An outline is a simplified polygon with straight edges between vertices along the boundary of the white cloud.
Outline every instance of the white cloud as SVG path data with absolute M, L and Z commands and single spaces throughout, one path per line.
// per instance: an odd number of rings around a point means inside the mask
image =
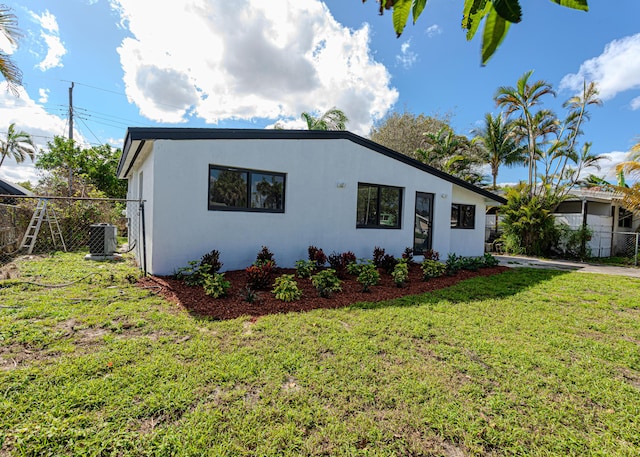
M 354 31 L 337 23 L 323 2 L 316 0 L 284 0 L 277 2 L 265 2 L 209 0 L 186 0 L 180 3 L 159 1 L 152 8 L 138 0 L 111 0 L 112 7 L 121 15 L 121 25 L 132 34 L 122 42 L 118 50 L 124 73 L 124 80 L 129 100 L 138 106 L 142 115 L 159 122 L 186 122 L 189 117 L 199 117 L 211 124 L 225 119 L 296 118 L 304 111 L 323 112 L 335 106 L 344 111 L 350 119 L 347 129 L 363 134 L 368 133 L 373 121 L 381 118 L 397 100 L 398 92 L 390 86 L 390 75 L 383 65 L 373 60 L 369 48 L 369 29 L 366 24 Z
M 636 110 L 640 109 L 640 97 L 635 97 L 637 98 L 632 99 L 630 103 L 632 110 Z
M 410 69 L 416 62 L 418 57 L 416 53 L 410 50 L 411 40 L 408 40 L 401 44 L 401 51 L 399 55 L 396 55 L 396 62 L 406 69 Z
M 0 127 L 0 135 L 4 137 L 7 127 L 14 122 L 16 130 L 30 133 L 38 150 L 46 149 L 47 142 L 52 141 L 55 135 L 64 136 L 68 133 L 68 125 L 66 119 L 47 113 L 44 108 L 31 99 L 26 91 L 20 86 L 18 98 L 7 91 L 7 84 L 3 80 L 0 84 L 0 118 L 4 122 Z M 0 168 L 0 176 L 14 182 L 25 181 L 37 182 L 38 176 L 33 164 L 28 158 L 23 164 L 17 164 L 9 157 Z M 86 145 L 86 141 L 78 131 L 74 130 L 74 138 L 80 145 Z
M 42 104 L 46 104 L 48 101 L 50 91 L 49 89 L 41 88 L 39 90 L 39 94 L 40 96 L 38 100 L 38 102 Z
M 428 27 L 425 31 L 429 38 L 435 37 L 434 36 L 442 34 L 442 30 L 440 26 L 436 24 L 433 25 Z
M 67 52 L 59 36 L 59 30 L 56 17 L 47 11 L 40 15 L 31 12 L 31 16 L 42 28 L 40 35 L 46 46 L 46 55 L 42 61 L 37 66 L 40 70 L 45 71 L 49 69 L 62 66 L 62 58 Z
M 607 43 L 604 52 L 600 55 L 584 62 L 576 74 L 568 74 L 561 80 L 560 88 L 578 91 L 582 89 L 583 81 L 593 81 L 597 83 L 601 98 L 605 100 L 610 99 L 622 92 L 636 89 L 640 89 L 640 33 Z M 638 103 L 636 98 L 635 104 L 637 109 Z
M 16 51 L 17 47 L 17 42 L 12 44 L 7 38 L 4 34 L 0 34 L 0 52 L 2 52 L 8 55 L 12 54 Z
M 617 174 L 615 170 L 616 165 L 623 161 L 627 160 L 627 152 L 613 151 L 612 152 L 599 154 L 605 158 L 599 162 L 600 170 L 592 167 L 586 170 L 584 174 L 587 175 L 592 174 L 602 178 L 610 182 L 615 183 L 617 179 Z

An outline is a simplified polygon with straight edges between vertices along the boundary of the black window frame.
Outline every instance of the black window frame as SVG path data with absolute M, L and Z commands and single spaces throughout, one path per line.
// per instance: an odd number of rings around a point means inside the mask
M 629 211 L 621 206 L 618 206 L 618 228 L 632 228 L 633 224 L 633 212 Z
M 476 213 L 476 205 L 457 203 L 452 203 L 451 208 L 451 229 L 464 229 L 468 230 L 475 229 Z M 464 218 L 465 212 L 463 208 L 473 208 L 472 212 L 473 216 L 470 225 L 466 219 Z M 456 216 L 454 219 L 454 207 L 458 207 Z
M 233 211 L 248 212 L 271 213 L 285 213 L 286 179 L 286 173 L 237 167 L 209 164 L 208 171 L 208 185 L 207 202 L 209 211 Z M 223 171 L 228 171 L 240 173 L 246 173 L 247 178 L 246 183 L 246 206 L 220 206 L 211 204 L 211 174 L 212 170 Z M 282 200 L 281 207 L 277 208 L 263 208 L 251 207 L 252 185 L 252 175 L 269 175 L 282 178 Z
M 402 215 L 402 211 L 404 188 L 396 186 L 384 185 L 372 183 L 358 182 L 356 201 L 356 228 L 377 229 L 387 229 L 396 230 L 401 229 Z M 361 186 L 374 187 L 377 189 L 376 204 L 376 222 L 373 224 L 364 224 L 358 223 L 358 200 Z M 381 204 L 381 194 L 383 189 L 391 189 L 398 190 L 398 211 L 397 220 L 395 225 L 382 224 L 380 220 L 381 212 L 380 208 Z

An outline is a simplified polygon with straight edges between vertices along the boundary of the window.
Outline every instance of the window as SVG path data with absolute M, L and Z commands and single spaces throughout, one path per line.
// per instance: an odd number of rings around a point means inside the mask
M 451 211 L 451 228 L 473 229 L 475 226 L 475 205 L 452 204 Z
M 357 210 L 357 219 L 356 226 L 359 228 L 400 228 L 402 195 L 402 189 L 397 187 L 383 186 L 381 185 L 358 183 Z
M 633 213 L 621 207 L 618 207 L 618 227 L 623 228 L 631 228 L 633 220 Z
M 209 165 L 209 193 L 208 206 L 209 210 L 233 210 L 267 212 L 284 212 L 285 174 L 281 173 L 231 168 Z

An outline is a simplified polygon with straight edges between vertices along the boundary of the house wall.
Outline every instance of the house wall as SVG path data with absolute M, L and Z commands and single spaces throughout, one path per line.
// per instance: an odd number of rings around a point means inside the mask
M 148 270 L 153 256 L 153 232 L 154 226 L 152 218 L 154 207 L 154 201 L 153 197 L 154 187 L 154 167 L 153 152 L 149 146 L 141 153 L 141 160 L 137 162 L 138 166 L 132 170 L 128 183 L 127 198 L 131 200 L 144 200 L 144 224 L 138 213 L 140 210 L 138 202 L 129 202 L 127 205 L 127 216 L 130 221 L 136 221 L 137 223 L 130 226 L 128 242 L 130 247 L 135 244 L 135 255 L 142 268 Z M 143 265 L 146 259 L 147 265 Z
M 347 140 L 244 140 L 196 140 L 186 141 L 156 140 L 153 152 L 136 171 L 143 170 L 146 198 L 148 272 L 159 275 L 170 274 L 180 267 L 214 249 L 219 251 L 224 271 L 244 268 L 252 263 L 263 244 L 273 252 L 278 265 L 291 268 L 297 260 L 307 258 L 307 247 L 314 244 L 326 253 L 352 251 L 359 257 L 370 258 L 374 247 L 379 246 L 395 256 L 400 256 L 405 247 L 413 246 L 415 191 L 434 193 L 433 249 L 446 259 L 452 245 L 459 255 L 481 255 L 483 251 L 484 215 L 485 208 L 483 198 L 443 180 Z M 208 210 L 208 181 L 210 164 L 275 172 L 286 173 L 285 213 L 269 213 Z M 404 189 L 400 229 L 372 229 L 356 228 L 357 182 L 396 186 Z M 458 203 L 476 204 L 476 229 L 458 231 L 453 239 L 450 223 L 452 197 Z
M 474 204 L 476 206 L 475 219 L 475 225 L 473 229 L 454 228 L 450 228 L 450 245 L 455 253 L 461 255 L 477 256 L 482 255 L 484 251 L 486 212 L 486 206 L 484 197 L 461 187 L 453 186 L 453 192 L 452 203 Z

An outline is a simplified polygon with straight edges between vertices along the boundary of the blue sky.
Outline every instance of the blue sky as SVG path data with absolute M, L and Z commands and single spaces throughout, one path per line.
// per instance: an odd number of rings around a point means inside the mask
M 584 126 L 583 141 L 593 142 L 592 152 L 610 157 L 595 174 L 611 179 L 610 169 L 620 160 L 640 136 L 640 1 L 616 0 L 614 9 L 610 1 L 590 0 L 588 13 L 563 8 L 549 1 L 522 1 L 524 21 L 511 27 L 506 40 L 486 66 L 480 66 L 480 35 L 468 43 L 460 27 L 463 0 L 430 0 L 416 25 L 408 25 L 400 39 L 395 37 L 389 12 L 380 17 L 375 0 L 326 0 L 228 1 L 216 0 L 148 1 L 140 0 L 2 0 L 14 11 L 24 36 L 15 49 L 0 40 L 0 48 L 9 53 L 23 72 L 24 87 L 18 99 L 5 90 L 5 82 L 0 83 L 0 135 L 11 122 L 31 134 L 42 149 L 56 135 L 68 135 L 69 88 L 73 80 L 74 138 L 86 145 L 110 143 L 120 148 L 128 126 L 267 128 L 277 122 L 293 128 L 303 128 L 299 114 L 339 107 L 351 118 L 348 129 L 365 137 L 375 123 L 393 111 L 449 116 L 456 133 L 468 134 L 488 112 L 499 113 L 492 98 L 498 86 L 513 86 L 524 72 L 534 70 L 533 78 L 548 81 L 559 94 L 546 100 L 545 107 L 564 117 L 563 102 L 578 91 L 584 80 L 598 82 L 604 106 L 591 108 L 591 121 Z M 33 164 L 17 165 L 8 159 L 0 169 L 0 177 L 14 181 L 37 180 Z M 525 169 L 502 169 L 498 181 L 506 184 L 527 178 Z

